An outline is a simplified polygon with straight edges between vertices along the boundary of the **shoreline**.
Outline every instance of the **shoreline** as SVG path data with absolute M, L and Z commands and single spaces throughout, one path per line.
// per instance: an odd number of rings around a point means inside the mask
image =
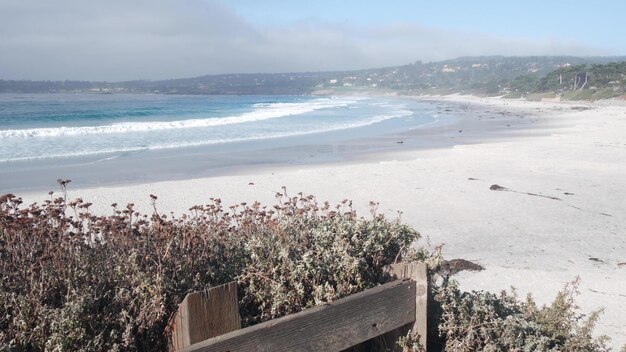
M 128 186 L 146 183 L 224 176 L 232 176 L 279 169 L 306 168 L 374 161 L 394 153 L 433 148 L 450 147 L 496 137 L 507 129 L 527 129 L 525 121 L 507 118 L 504 113 L 494 111 L 487 114 L 492 120 L 486 118 L 475 119 L 468 104 L 453 101 L 443 102 L 431 99 L 426 100 L 403 97 L 400 101 L 416 102 L 425 106 L 414 106 L 417 119 L 434 119 L 419 125 L 401 128 L 384 127 L 381 133 L 374 125 L 357 131 L 344 130 L 281 138 L 159 150 L 143 150 L 120 153 L 6 162 L 0 176 L 5 182 L 0 183 L 0 193 L 31 192 L 57 190 L 56 179 L 73 179 L 73 187 L 84 188 Z M 398 121 L 393 124 L 404 124 Z
M 622 215 L 626 205 L 623 195 L 626 188 L 626 107 L 619 104 L 532 102 L 463 96 L 411 97 L 412 99 L 435 100 L 467 107 L 465 124 L 392 136 L 385 141 L 397 148 L 331 163 L 257 167 L 232 175 L 91 188 L 76 188 L 69 184 L 69 198 L 81 197 L 92 204 L 92 212 L 111 214 L 110 203 L 135 203 L 137 211 L 151 213 L 150 194 L 158 195 L 157 208 L 160 213 L 181 215 L 194 205 L 207 203 L 210 197 L 221 198 L 225 205 L 256 201 L 273 205 L 275 192 L 285 185 L 290 195 L 299 192 L 315 195 L 319 201 L 338 202 L 348 197 L 361 217 L 369 214 L 369 201 L 380 202 L 379 211 L 393 217 L 402 211 L 401 220 L 417 229 L 424 237 L 418 244 L 433 247 L 444 244 L 443 254 L 446 259 L 463 258 L 481 264 L 486 270 L 479 272 L 462 272 L 456 277 L 464 290 L 480 289 L 495 291 L 516 287 L 521 296 L 531 291 L 539 304 L 549 303 L 564 284 L 580 277 L 579 295 L 576 300 L 583 314 L 605 307 L 595 332 L 609 336 L 616 351 L 626 342 L 626 247 L 626 218 Z M 22 194 L 25 204 L 48 199 L 47 193 L 41 191 Z M 420 148 L 420 139 L 443 138 L 445 142 Z M 396 144 L 399 138 L 406 138 L 402 144 Z M 492 190 L 494 184 L 505 189 Z

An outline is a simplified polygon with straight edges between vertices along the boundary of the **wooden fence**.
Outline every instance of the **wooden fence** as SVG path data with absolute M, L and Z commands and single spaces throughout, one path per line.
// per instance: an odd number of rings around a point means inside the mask
M 424 263 L 399 263 L 388 267 L 388 273 L 399 279 L 332 302 L 246 328 L 240 330 L 240 319 L 238 310 L 236 286 L 234 282 L 213 288 L 209 290 L 188 295 L 180 306 L 170 325 L 172 347 L 174 351 L 196 352 L 275 351 L 339 351 L 359 344 L 370 339 L 412 324 L 411 331 L 426 347 L 427 323 L 427 282 L 426 267 Z

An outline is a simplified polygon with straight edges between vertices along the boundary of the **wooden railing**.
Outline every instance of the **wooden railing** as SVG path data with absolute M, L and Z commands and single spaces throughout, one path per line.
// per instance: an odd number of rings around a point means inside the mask
M 399 279 L 332 302 L 246 328 L 240 330 L 240 321 L 237 303 L 236 283 L 231 283 L 188 295 L 180 306 L 170 325 L 172 349 L 176 351 L 194 352 L 277 351 L 339 351 L 359 344 L 370 339 L 412 324 L 411 332 L 426 347 L 427 323 L 427 285 L 426 266 L 422 263 L 401 263 L 390 266 L 387 272 Z

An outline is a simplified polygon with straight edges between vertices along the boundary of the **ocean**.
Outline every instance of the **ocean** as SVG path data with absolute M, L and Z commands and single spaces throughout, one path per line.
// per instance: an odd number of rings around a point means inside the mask
M 40 179 L 54 179 L 61 174 L 72 178 L 72 173 L 91 178 L 92 183 L 105 182 L 146 181 L 151 173 L 171 176 L 174 171 L 187 178 L 186 167 L 191 176 L 212 175 L 211 169 L 220 170 L 228 166 L 244 167 L 248 164 L 293 163 L 304 158 L 295 156 L 292 151 L 299 150 L 311 156 L 310 146 L 346 145 L 349 140 L 365 140 L 413 129 L 436 122 L 437 112 L 431 104 L 395 97 L 354 97 L 346 96 L 330 97 L 308 96 L 208 96 L 108 94 L 0 94 L 0 190 L 10 189 L 12 185 L 19 188 L 29 188 L 28 181 L 14 180 L 30 173 L 38 173 Z M 111 170 L 124 167 L 124 159 L 131 166 L 125 173 Z M 281 149 L 289 152 L 283 153 L 286 159 L 280 162 Z M 201 170 L 198 159 L 204 160 L 205 169 Z M 153 165 L 157 159 L 161 169 Z M 182 162 L 187 157 L 189 166 Z

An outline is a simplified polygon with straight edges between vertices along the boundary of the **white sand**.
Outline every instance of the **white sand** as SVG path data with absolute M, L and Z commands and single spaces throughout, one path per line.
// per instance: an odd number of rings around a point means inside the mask
M 439 98 L 482 105 L 487 109 L 507 109 L 537 121 L 534 129 L 514 132 L 510 135 L 487 139 L 482 143 L 456 146 L 452 148 L 417 150 L 380 156 L 376 160 L 350 165 L 338 165 L 269 171 L 259 171 L 254 174 L 167 182 L 110 188 L 71 190 L 70 197 L 81 197 L 95 204 L 95 212 L 108 212 L 108 204 L 134 202 L 140 211 L 150 212 L 149 194 L 158 194 L 158 211 L 181 213 L 193 205 L 207 203 L 210 197 L 220 197 L 226 205 L 257 200 L 272 204 L 274 195 L 284 184 L 290 193 L 302 192 L 315 195 L 320 200 L 338 201 L 344 198 L 352 199 L 357 210 L 367 216 L 369 200 L 380 201 L 380 210 L 393 215 L 402 210 L 402 220 L 419 230 L 432 246 L 444 243 L 444 255 L 447 259 L 464 258 L 481 264 L 487 269 L 478 273 L 465 272 L 457 276 L 465 289 L 501 290 L 515 286 L 521 294 L 532 291 L 540 303 L 550 302 L 563 284 L 579 276 L 581 280 L 578 301 L 584 313 L 605 307 L 596 332 L 609 335 L 616 349 L 626 342 L 626 106 L 618 104 L 586 104 L 589 110 L 579 111 L 564 103 L 537 103 L 452 96 Z M 43 193 L 26 195 L 27 202 L 46 198 Z M 495 183 L 511 191 L 493 191 L 488 188 Z

